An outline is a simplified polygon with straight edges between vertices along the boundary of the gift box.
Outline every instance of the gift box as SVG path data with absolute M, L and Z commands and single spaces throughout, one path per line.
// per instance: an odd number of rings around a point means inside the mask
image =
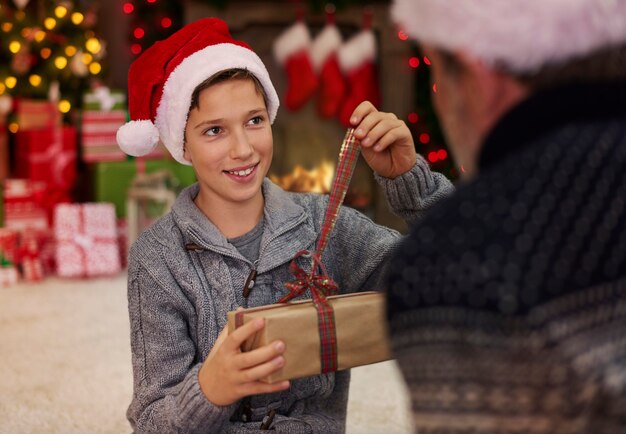
M 31 237 L 27 237 L 22 240 L 19 252 L 19 256 L 20 260 L 19 264 L 24 280 L 28 282 L 38 282 L 42 280 L 44 276 L 43 264 L 42 263 L 39 251 L 39 246 L 36 238 Z
M 13 264 L 9 261 L 3 257 L 0 257 L 0 287 L 6 287 L 14 285 L 18 282 L 18 274 L 17 270 Z
M 22 179 L 8 179 L 4 181 L 3 189 L 4 227 L 20 231 L 31 229 L 37 229 L 44 230 L 49 227 L 49 221 L 45 206 L 46 202 L 49 198 L 47 194 L 47 187 L 45 182 Z
M 121 150 L 117 144 L 116 138 L 117 130 L 126 123 L 127 117 L 126 111 L 122 110 L 114 110 L 110 111 L 85 111 L 82 113 L 81 126 L 81 159 L 86 162 L 109 161 L 121 161 L 126 159 L 126 154 Z
M 8 260 L 8 261 L 15 262 L 17 256 L 19 236 L 18 232 L 15 230 L 7 228 L 0 228 L 0 255 Z
M 68 126 L 29 131 L 18 131 L 15 136 L 15 177 L 20 178 L 25 178 L 36 181 L 45 181 L 48 187 L 65 191 L 70 191 L 74 186 L 76 179 L 76 131 L 74 127 Z
M 65 277 L 87 277 L 116 274 L 121 270 L 117 236 L 117 230 L 114 205 L 105 203 L 87 203 L 83 204 L 60 204 L 55 207 L 54 222 L 56 269 L 58 275 Z
M 19 126 L 19 131 L 30 131 L 34 130 L 47 129 L 56 124 L 60 118 L 57 106 L 52 102 L 44 100 L 17 99 L 15 107 L 16 120 Z
M 9 152 L 8 135 L 8 131 L 4 120 L 0 115 L 0 181 L 4 181 L 9 175 Z
M 144 165 L 145 173 L 152 173 L 156 171 L 165 170 L 173 174 L 177 181 L 179 189 L 192 184 L 197 181 L 192 166 L 183 165 L 173 160 L 146 160 L 139 163 L 135 160 L 125 160 L 127 161 L 91 163 L 88 167 L 88 173 L 91 186 L 91 197 L 98 202 L 109 202 L 114 204 L 118 218 L 127 218 L 127 212 L 126 203 L 129 189 L 137 173 L 138 164 Z
M 105 86 L 100 86 L 92 91 L 86 92 L 83 96 L 83 109 L 90 111 L 101 111 L 105 112 L 109 111 L 122 110 L 126 110 L 126 96 L 124 92 L 119 90 L 112 90 Z
M 318 324 L 318 312 L 312 300 L 299 301 L 256 307 L 228 313 L 228 329 L 230 334 L 237 328 L 257 318 L 264 318 L 266 326 L 243 344 L 242 351 L 249 351 L 277 340 L 285 342 L 284 367 L 262 380 L 268 383 L 320 374 L 329 370 L 322 367 L 328 362 L 322 359 L 321 345 L 324 338 L 320 338 L 320 328 Z M 326 297 L 334 315 L 334 329 L 336 333 L 336 365 L 330 371 L 341 370 L 391 359 L 384 313 L 384 294 L 375 292 L 364 292 Z
M 164 170 L 151 173 L 143 173 L 139 174 L 134 178 L 128 191 L 126 207 L 127 213 L 127 240 L 129 247 L 136 240 L 141 232 L 146 229 L 159 218 L 169 212 L 177 197 L 178 182 L 171 172 Z

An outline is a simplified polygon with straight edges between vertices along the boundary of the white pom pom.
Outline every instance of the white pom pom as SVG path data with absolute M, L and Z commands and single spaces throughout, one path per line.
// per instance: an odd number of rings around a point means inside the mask
M 149 154 L 155 148 L 159 141 L 159 132 L 155 125 L 150 120 L 142 120 L 138 121 L 130 121 L 118 129 L 116 137 L 119 147 L 127 154 L 133 156 L 141 156 Z

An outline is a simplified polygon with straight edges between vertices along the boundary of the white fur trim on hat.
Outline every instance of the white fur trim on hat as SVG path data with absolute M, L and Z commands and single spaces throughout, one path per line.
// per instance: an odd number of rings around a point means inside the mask
M 278 36 L 273 44 L 273 51 L 275 59 L 280 65 L 284 65 L 288 57 L 302 50 L 309 50 L 311 45 L 311 38 L 309 30 L 303 22 L 298 21 Z
M 238 45 L 227 43 L 222 43 L 209 46 L 192 54 L 183 60 L 170 74 L 163 88 L 163 93 L 158 106 L 155 120 L 155 124 L 160 133 L 161 139 L 174 158 L 182 164 L 192 165 L 184 156 L 184 133 L 193 92 L 197 86 L 213 75 L 221 71 L 235 68 L 246 69 L 258 79 L 266 94 L 268 115 L 272 124 L 276 116 L 279 105 L 279 99 L 264 65 L 259 57 L 251 50 Z
M 374 61 L 376 57 L 376 42 L 374 34 L 369 28 L 361 31 L 347 41 L 338 51 L 338 62 L 342 72 L 347 73 L 365 63 Z
M 478 0 L 449 1 L 437 0 L 395 0 L 392 9 L 392 16 L 407 34 L 419 41 L 433 45 L 449 51 L 462 50 L 492 65 L 498 63 L 506 65 L 511 71 L 531 73 L 550 63 L 557 63 L 588 54 L 599 48 L 626 42 L 626 0 Z
M 327 24 L 315 38 L 312 43 L 310 51 L 311 61 L 315 71 L 319 72 L 330 55 L 338 51 L 342 44 L 342 37 L 336 25 L 332 24 Z
M 137 157 L 147 155 L 155 148 L 159 141 L 159 131 L 150 120 L 140 120 L 138 121 L 130 121 L 120 127 L 117 132 L 116 137 L 118 145 L 126 154 Z

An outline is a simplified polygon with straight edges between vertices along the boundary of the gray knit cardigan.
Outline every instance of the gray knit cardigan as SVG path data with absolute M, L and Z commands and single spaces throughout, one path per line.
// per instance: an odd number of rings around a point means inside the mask
M 240 306 L 255 306 L 273 303 L 287 292 L 283 284 L 291 279 L 288 266 L 295 253 L 303 249 L 313 250 L 327 205 L 327 196 L 287 193 L 266 179 L 263 184 L 265 225 L 261 243 L 257 282 L 248 300 L 241 295 L 244 282 L 253 265 L 236 250 L 194 204 L 193 199 L 198 193 L 198 184 L 185 189 L 178 198 L 171 212 L 143 233 L 131 249 L 129 260 L 128 291 L 134 387 L 133 398 L 126 415 L 136 433 L 247 433 L 259 430 L 260 422 L 269 410 L 275 409 L 274 430 L 287 433 L 332 433 L 344 431 L 350 371 L 311 377 L 292 381 L 289 390 L 278 393 L 252 396 L 252 421 L 244 422 L 233 417 L 238 405 L 219 407 L 208 401 L 199 387 L 198 371 L 226 322 L 226 313 Z M 344 292 L 379 290 L 384 262 L 400 238 L 397 232 L 375 224 L 361 213 L 343 206 L 324 254 L 324 262 L 329 274 Z M 430 172 L 426 162 L 420 158 L 412 170 L 393 180 L 377 177 L 385 192 L 392 210 L 409 221 L 418 217 L 422 211 L 452 191 L 452 186 L 443 175 Z M 190 252 L 184 246 L 190 242 L 200 247 Z

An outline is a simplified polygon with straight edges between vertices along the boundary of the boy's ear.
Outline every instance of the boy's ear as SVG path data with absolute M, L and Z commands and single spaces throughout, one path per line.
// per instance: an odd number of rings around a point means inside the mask
M 186 145 L 187 144 L 183 143 L 183 157 L 187 160 L 191 162 L 192 162 L 191 156 L 187 149 Z

